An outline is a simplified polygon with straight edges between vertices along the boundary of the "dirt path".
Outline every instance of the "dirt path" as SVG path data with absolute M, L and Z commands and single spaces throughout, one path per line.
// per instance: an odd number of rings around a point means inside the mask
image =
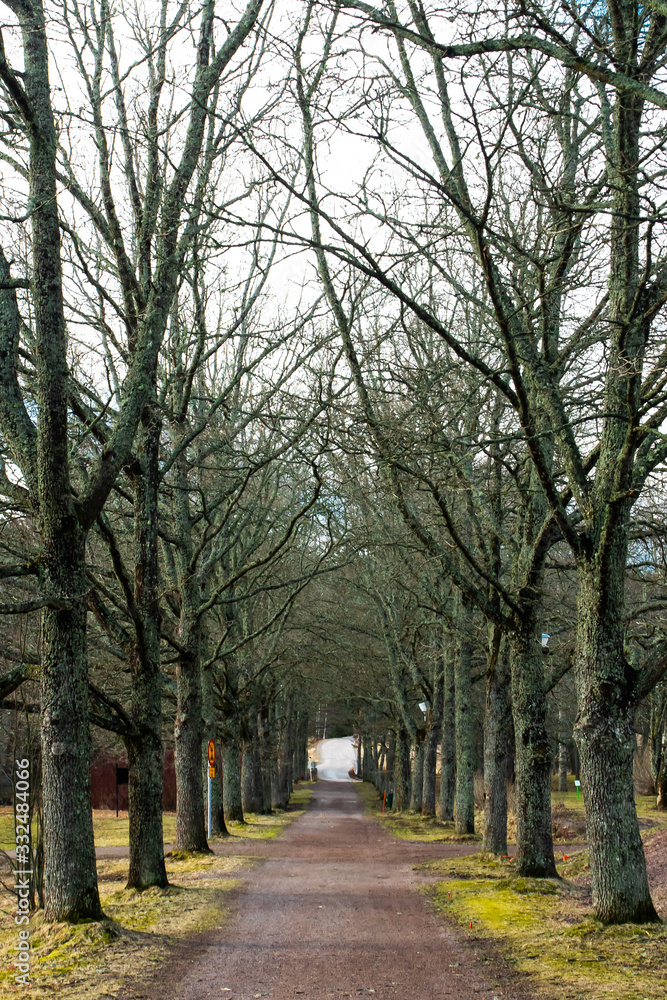
M 417 845 L 391 838 L 365 815 L 353 784 L 318 782 L 311 808 L 275 841 L 262 844 L 263 861 L 249 876 L 237 899 L 237 912 L 230 924 L 206 936 L 163 971 L 142 994 L 154 1000 L 205 1000 L 210 997 L 244 1000 L 267 997 L 276 1000 L 372 996 L 374 1000 L 431 1000 L 449 997 L 459 1000 L 506 1000 L 517 996 L 506 981 L 499 987 L 494 963 L 482 967 L 476 947 L 439 922 L 415 886 L 426 879 L 411 868 L 422 859 L 465 853 L 465 848 L 446 845 Z

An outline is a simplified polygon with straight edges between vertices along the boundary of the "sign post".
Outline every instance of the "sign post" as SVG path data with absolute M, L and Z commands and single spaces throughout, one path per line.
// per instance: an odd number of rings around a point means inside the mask
M 215 744 L 213 739 L 209 739 L 208 746 L 208 761 L 209 765 L 208 772 L 208 838 L 210 839 L 211 835 L 212 821 L 212 780 L 215 775 Z
M 580 781 L 576 778 L 574 784 L 575 784 L 576 792 L 577 799 L 579 799 L 580 791 Z

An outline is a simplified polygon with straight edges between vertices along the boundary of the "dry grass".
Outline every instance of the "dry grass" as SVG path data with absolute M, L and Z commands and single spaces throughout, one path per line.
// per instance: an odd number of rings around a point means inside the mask
M 481 840 L 484 827 L 483 808 L 478 804 L 475 809 L 475 835 L 456 835 L 453 822 L 443 822 L 433 817 L 426 817 L 407 811 L 399 813 L 387 810 L 383 820 L 381 816 L 381 799 L 373 786 L 367 782 L 357 786 L 369 812 L 379 818 L 390 832 L 399 838 L 423 842 L 461 842 Z M 567 792 L 552 791 L 552 829 L 555 846 L 564 846 L 574 843 L 584 843 L 586 838 L 584 801 L 581 795 L 577 796 L 573 776 L 569 776 L 569 787 Z M 636 796 L 636 805 L 642 835 L 644 839 L 667 827 L 667 812 L 657 810 L 654 796 Z M 513 844 L 516 839 L 516 805 L 513 788 L 508 793 L 508 841 Z
M 30 927 L 31 977 L 30 993 L 34 998 L 50 997 L 56 988 L 60 1000 L 81 1000 L 85 997 L 113 996 L 128 977 L 145 977 L 183 939 L 195 933 L 223 925 L 228 915 L 223 896 L 239 883 L 232 876 L 250 863 L 247 858 L 206 855 L 183 860 L 166 858 L 170 886 L 166 889 L 153 888 L 142 892 L 124 889 L 128 873 L 128 859 L 104 859 L 97 861 L 101 901 L 107 920 L 83 922 L 77 925 L 44 923 L 41 912 L 33 916 Z M 0 933 L 0 996 L 10 998 L 24 994 L 24 986 L 14 983 L 16 933 L 9 914 Z
M 254 860 L 246 855 L 253 840 L 276 836 L 303 811 L 314 790 L 310 785 L 297 785 L 289 809 L 270 816 L 249 816 L 250 823 L 231 832 L 240 852 L 235 856 L 167 854 L 165 859 L 170 885 L 168 889 L 127 890 L 128 858 L 97 859 L 100 897 L 107 919 L 99 922 L 89 921 L 76 924 L 44 924 L 41 912 L 32 916 L 30 928 L 31 956 L 31 996 L 40 1000 L 58 994 L 58 1000 L 83 1000 L 114 997 L 122 985 L 159 976 L 161 966 L 181 941 L 201 932 L 223 926 L 229 918 L 228 892 L 240 883 L 238 877 Z M 25 995 L 25 987 L 14 982 L 17 935 L 13 919 L 13 901 L 7 892 L 0 895 L 0 997 L 9 999 Z M 114 812 L 95 813 L 96 846 L 124 846 L 127 842 L 127 816 L 116 819 Z M 174 837 L 175 814 L 165 815 L 166 836 Z
M 312 795 L 313 787 L 311 782 L 297 784 L 293 792 L 290 807 L 287 811 L 279 810 L 267 816 L 247 814 L 247 824 L 230 824 L 230 831 L 232 835 L 241 839 L 269 838 L 277 836 L 286 823 L 294 819 L 294 808 L 305 805 Z M 93 810 L 93 821 L 95 844 L 97 848 L 118 847 L 129 847 L 129 823 L 127 811 L 121 811 L 117 818 L 114 810 Z M 14 820 L 11 806 L 1 806 L 0 811 L 0 850 L 10 850 L 14 848 Z M 176 812 L 163 812 L 163 833 L 165 845 L 173 844 L 176 836 Z M 212 842 L 216 842 L 217 838 L 213 837 Z

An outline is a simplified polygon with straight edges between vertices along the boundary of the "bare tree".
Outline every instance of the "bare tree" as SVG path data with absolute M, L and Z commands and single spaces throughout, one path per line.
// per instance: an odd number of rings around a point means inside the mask
M 165 173 L 159 158 L 163 135 L 158 117 L 166 78 L 165 53 L 186 13 L 184 6 L 168 24 L 168 4 L 164 2 L 156 42 L 150 44 L 146 62 L 153 73 L 149 97 L 148 154 L 142 195 L 131 144 L 108 8 L 103 3 L 92 18 L 98 34 L 90 36 L 85 18 L 77 41 L 72 37 L 79 68 L 92 105 L 92 134 L 99 156 L 100 202 L 77 180 L 71 159 L 59 164 L 62 146 L 55 115 L 49 73 L 47 19 L 40 0 L 12 0 L 6 5 L 15 17 L 24 60 L 20 75 L 9 65 L 4 47 L 0 48 L 0 71 L 8 115 L 27 147 L 6 157 L 19 179 L 29 182 L 32 266 L 28 277 L 13 279 L 6 256 L 2 257 L 2 355 L 0 427 L 19 470 L 42 538 L 38 572 L 43 623 L 42 696 L 42 748 L 44 791 L 46 917 L 54 921 L 100 917 L 90 803 L 86 619 L 88 587 L 85 574 L 85 541 L 131 452 L 136 432 L 154 385 L 157 355 L 166 325 L 189 232 L 187 223 L 197 212 L 197 196 L 186 200 L 204 148 L 209 109 L 225 69 L 256 24 L 262 0 L 253 0 L 226 39 L 217 47 L 213 35 L 215 4 L 210 0 L 202 8 L 190 77 L 191 96 L 186 106 L 179 152 Z M 61 250 L 64 196 L 58 185 L 65 185 L 78 211 L 86 214 L 113 261 L 123 309 L 125 374 L 115 400 L 117 416 L 84 480 L 77 483 L 70 454 L 68 341 Z M 125 142 L 124 181 L 133 207 L 137 254 L 126 248 L 110 174 L 112 159 L 104 121 L 100 118 L 102 73 L 105 62 L 117 104 L 118 126 Z M 29 306 L 34 325 L 35 396 L 38 423 L 35 428 L 20 382 L 18 367 L 24 322 L 16 286 L 29 288 Z M 98 293 L 110 304 L 114 297 L 98 282 Z M 83 262 L 87 278 L 95 285 L 95 276 Z M 84 53 L 92 56 L 92 69 L 88 70 Z

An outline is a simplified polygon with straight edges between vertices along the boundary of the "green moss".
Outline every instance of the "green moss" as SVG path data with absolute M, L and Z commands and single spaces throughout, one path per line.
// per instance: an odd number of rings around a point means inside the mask
M 386 811 L 382 817 L 382 800 L 373 785 L 367 782 L 354 784 L 365 805 L 366 811 L 382 824 L 387 831 L 398 838 L 412 841 L 436 843 L 441 842 L 461 843 L 482 841 L 479 834 L 456 834 L 453 822 L 443 822 L 432 816 L 426 817 L 408 811 L 399 813 Z M 481 816 L 476 815 L 476 824 L 480 824 Z
M 198 868 L 213 863 L 213 859 L 211 853 L 207 852 L 180 850 L 173 849 L 165 855 L 165 859 L 185 862 L 189 865 Z
M 204 856 L 167 859 L 166 866 L 171 885 L 164 889 L 153 887 L 142 892 L 125 888 L 128 874 L 128 859 L 98 859 L 101 901 L 107 919 L 76 924 L 44 924 L 41 912 L 31 919 L 31 997 L 46 997 L 57 976 L 59 1000 L 82 1000 L 98 993 L 115 992 L 127 976 L 140 975 L 153 964 L 164 961 L 175 942 L 220 925 L 228 918 L 223 896 L 240 883 L 233 876 L 253 862 L 246 857 Z M 0 995 L 9 998 L 22 996 L 21 989 L 14 981 L 12 952 L 16 944 L 15 928 L 0 928 Z
M 239 884 L 236 874 L 255 861 L 245 853 L 245 843 L 260 837 L 275 837 L 294 819 L 301 815 L 313 792 L 313 786 L 297 786 L 289 808 L 270 816 L 249 817 L 251 822 L 233 833 L 239 842 L 239 855 L 225 856 L 172 851 L 166 858 L 167 873 L 171 884 L 166 890 L 155 887 L 142 891 L 127 888 L 128 858 L 98 859 L 100 896 L 107 919 L 76 924 L 44 924 L 41 913 L 31 919 L 31 997 L 36 1000 L 51 996 L 54 980 L 57 976 L 59 1000 L 89 1000 L 91 995 L 114 993 L 128 977 L 143 975 L 150 967 L 163 962 L 176 942 L 222 925 L 228 917 L 224 902 L 225 894 Z M 23 995 L 23 988 L 14 982 L 13 956 L 17 940 L 15 925 L 5 922 L 0 927 L 0 995 L 9 999 Z M 93 814 L 97 846 L 127 845 L 127 818 L 106 814 Z M 172 843 L 175 838 L 175 815 L 166 814 L 164 818 L 165 840 Z M 10 810 L 5 809 L 3 819 L 7 824 Z
M 653 1000 L 658 997 L 667 997 L 667 929 L 661 924 L 638 927 L 634 925 L 607 927 L 593 919 L 586 891 L 567 878 L 568 861 L 559 865 L 563 879 L 538 880 L 516 876 L 508 860 L 478 854 L 470 857 L 441 860 L 420 865 L 421 870 L 448 876 L 446 880 L 424 888 L 438 909 L 476 935 L 491 938 L 519 971 L 530 974 L 536 996 L 580 1000 Z M 569 858 L 575 871 L 580 867 L 584 857 Z

